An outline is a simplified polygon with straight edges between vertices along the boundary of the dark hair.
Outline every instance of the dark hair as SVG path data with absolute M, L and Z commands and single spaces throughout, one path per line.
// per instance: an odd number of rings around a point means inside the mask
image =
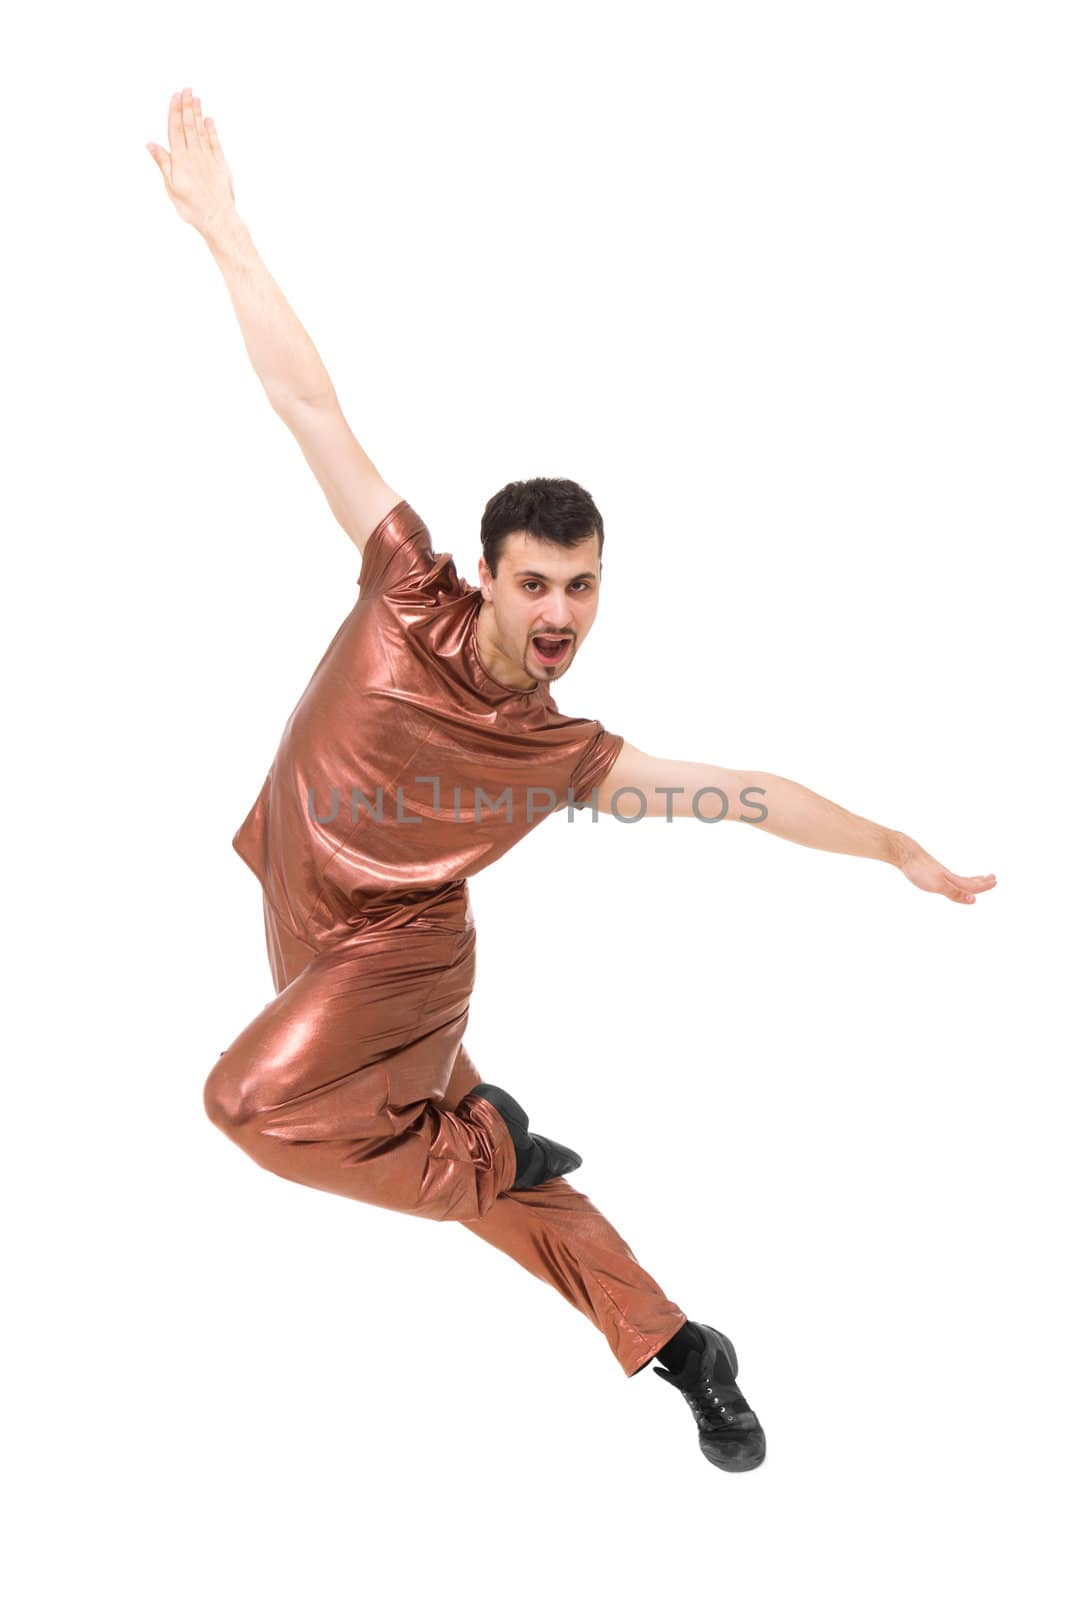
M 484 556 L 492 576 L 496 578 L 499 556 L 504 540 L 513 532 L 527 532 L 530 536 L 572 547 L 596 533 L 598 537 L 598 557 L 602 555 L 604 536 L 602 517 L 590 494 L 576 482 L 568 479 L 539 477 L 511 482 L 495 494 L 486 505 L 481 524 L 481 540 Z

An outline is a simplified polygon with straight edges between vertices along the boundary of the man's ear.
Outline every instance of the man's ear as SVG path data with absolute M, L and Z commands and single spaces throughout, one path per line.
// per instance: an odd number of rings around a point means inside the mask
M 492 598 L 491 588 L 493 579 L 484 555 L 479 558 L 478 573 L 483 599 L 491 602 Z

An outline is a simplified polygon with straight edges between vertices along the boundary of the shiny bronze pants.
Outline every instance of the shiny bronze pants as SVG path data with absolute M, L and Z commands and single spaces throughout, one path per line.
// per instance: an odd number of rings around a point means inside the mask
M 514 1192 L 515 1152 L 504 1121 L 489 1101 L 464 1098 L 481 1079 L 462 1044 L 475 970 L 475 929 L 465 895 L 453 909 L 443 908 L 396 929 L 365 930 L 319 953 L 295 940 L 264 900 L 267 942 L 276 996 L 221 1054 L 204 1087 L 204 1102 L 210 1119 L 261 1166 L 286 1179 L 434 1221 L 457 1220 L 553 1287 L 600 1329 L 627 1377 L 640 1370 L 687 1318 L 639 1265 L 630 1248 L 587 1198 L 562 1177 Z M 502 1072 L 492 1076 L 524 1103 L 527 1095 Z M 567 1129 L 543 1129 L 566 1141 Z

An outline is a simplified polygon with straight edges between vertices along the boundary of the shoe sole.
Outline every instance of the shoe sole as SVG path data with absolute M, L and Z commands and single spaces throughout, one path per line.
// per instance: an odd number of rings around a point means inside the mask
M 580 1154 L 542 1135 L 530 1136 L 538 1143 L 543 1153 L 549 1160 L 551 1170 L 535 1183 L 518 1183 L 512 1185 L 512 1191 L 521 1192 L 540 1187 L 545 1183 L 570 1174 L 582 1165 L 582 1158 Z

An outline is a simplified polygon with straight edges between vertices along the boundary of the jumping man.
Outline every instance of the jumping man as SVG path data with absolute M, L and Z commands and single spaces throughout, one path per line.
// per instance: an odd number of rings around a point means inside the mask
M 293 433 L 340 523 L 361 553 L 360 596 L 334 636 L 288 721 L 259 795 L 232 842 L 259 880 L 275 997 L 221 1054 L 203 1091 L 209 1118 L 260 1165 L 286 1179 L 433 1221 L 456 1220 L 551 1285 L 599 1328 L 627 1377 L 657 1359 L 656 1374 L 681 1392 L 696 1417 L 703 1456 L 727 1472 L 753 1469 L 765 1458 L 765 1433 L 738 1385 L 734 1345 L 715 1327 L 690 1320 L 643 1268 L 615 1229 L 566 1178 L 582 1161 L 573 1149 L 529 1128 L 527 1112 L 505 1089 L 482 1081 L 463 1045 L 475 967 L 475 929 L 466 882 L 553 812 L 580 806 L 616 816 L 746 821 L 808 847 L 889 861 L 920 888 L 968 905 L 996 879 L 953 875 L 905 835 L 862 818 L 779 776 L 648 756 L 593 720 L 561 715 L 549 690 L 571 667 L 598 614 L 604 525 L 590 494 L 574 481 L 542 478 L 508 484 L 489 500 L 482 519 L 477 588 L 460 578 L 412 506 L 384 482 L 350 430 L 318 353 L 261 260 L 235 207 L 232 179 L 213 123 L 187 87 L 169 104 L 169 149 L 148 145 L 180 217 L 200 231 L 225 279 L 251 360 L 273 408 Z

